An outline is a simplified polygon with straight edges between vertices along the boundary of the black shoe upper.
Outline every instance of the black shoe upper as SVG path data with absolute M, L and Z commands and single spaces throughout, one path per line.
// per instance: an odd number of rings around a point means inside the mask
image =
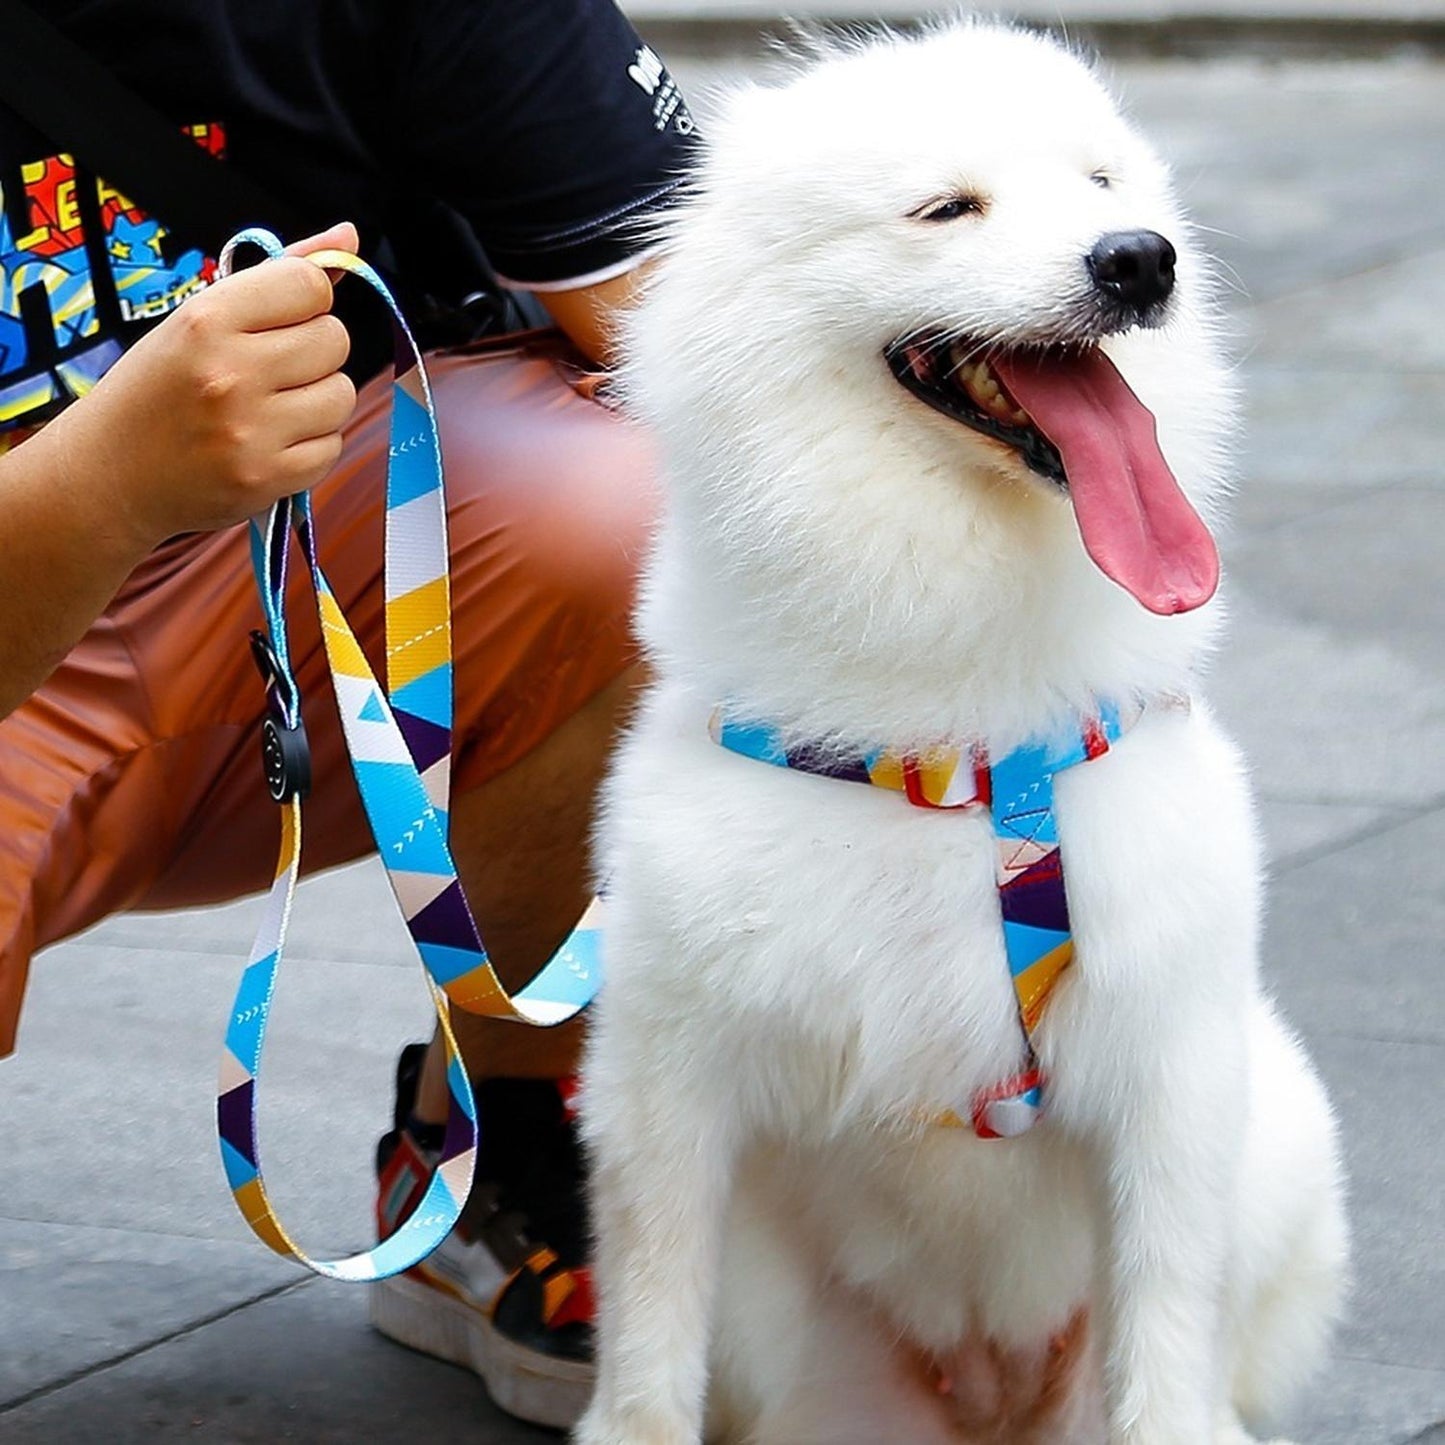
M 553 1356 L 588 1361 L 592 1355 L 592 1325 L 579 1319 L 550 1324 L 546 1302 L 547 1284 L 557 1276 L 586 1266 L 589 1244 L 585 1197 L 585 1168 L 578 1132 L 554 1080 L 492 1079 L 474 1086 L 480 1139 L 473 1189 L 461 1216 L 461 1233 L 484 1246 L 513 1277 L 495 1302 L 492 1317 L 497 1328 L 513 1340 Z M 423 1150 L 439 1151 L 443 1126 L 419 1124 L 412 1115 L 426 1044 L 407 1045 L 398 1059 L 393 1127 L 377 1144 L 377 1171 L 382 1173 L 404 1129 Z

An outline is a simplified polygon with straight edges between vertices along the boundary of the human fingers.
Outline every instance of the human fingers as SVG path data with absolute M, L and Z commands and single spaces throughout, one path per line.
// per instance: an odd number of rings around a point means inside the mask
M 278 495 L 289 494 L 310 489 L 324 479 L 337 463 L 343 450 L 344 440 L 338 431 L 327 435 L 303 439 L 286 448 L 279 454 L 274 474 Z
M 316 381 L 278 393 L 268 403 L 268 430 L 278 447 L 288 447 L 302 441 L 339 433 L 354 411 L 356 396 L 354 384 L 342 373 L 334 373 Z
M 236 331 L 259 332 L 303 322 L 331 310 L 332 284 L 324 270 L 297 256 L 285 256 L 267 260 L 223 279 L 194 299 L 212 301 L 223 321 Z
M 321 379 L 340 369 L 350 353 L 350 336 L 338 317 L 328 313 L 289 327 L 279 328 L 247 338 L 248 363 L 257 375 L 264 377 L 270 390 L 279 391 L 301 386 Z
M 303 256 L 326 250 L 340 250 L 355 255 L 359 249 L 359 234 L 354 224 L 348 221 L 336 224 L 324 232 L 293 243 L 285 249 L 285 254 Z M 328 268 L 325 273 L 334 284 L 345 273 L 333 268 Z
M 315 251 L 330 249 L 338 249 L 356 254 L 359 247 L 359 236 L 356 226 L 348 221 L 335 224 L 325 231 L 295 242 L 285 248 L 285 255 L 303 256 Z

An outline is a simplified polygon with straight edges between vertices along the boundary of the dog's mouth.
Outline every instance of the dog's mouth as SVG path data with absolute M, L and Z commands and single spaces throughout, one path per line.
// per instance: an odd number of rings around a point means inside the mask
M 1177 483 L 1158 445 L 1154 418 L 1098 346 L 1002 348 L 924 339 L 903 340 L 885 349 L 885 358 L 895 378 L 911 393 L 938 412 L 1016 451 L 1028 469 L 1070 497 L 1084 545 L 1096 565 L 1151 612 L 1167 615 L 1189 611 L 1210 600 L 1219 582 L 1219 558 L 1212 537 Z
M 888 347 L 885 356 L 896 379 L 907 389 L 936 410 L 1016 450 L 1030 470 L 1066 492 L 1069 484 L 1061 455 L 1052 442 L 1038 429 L 1029 413 L 1020 406 L 989 361 L 992 353 L 984 354 L 976 344 L 964 340 L 947 343 L 912 341 Z

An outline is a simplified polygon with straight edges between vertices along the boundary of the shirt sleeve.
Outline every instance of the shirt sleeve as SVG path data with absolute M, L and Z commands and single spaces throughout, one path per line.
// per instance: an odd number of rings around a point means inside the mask
M 501 278 L 539 291 L 600 281 L 631 268 L 650 248 L 648 223 L 677 198 L 693 144 L 693 123 L 680 90 L 653 49 L 643 43 L 611 0 L 432 0 L 404 6 L 411 18 L 404 45 L 395 131 L 402 164 L 420 187 L 442 198 L 469 221 Z

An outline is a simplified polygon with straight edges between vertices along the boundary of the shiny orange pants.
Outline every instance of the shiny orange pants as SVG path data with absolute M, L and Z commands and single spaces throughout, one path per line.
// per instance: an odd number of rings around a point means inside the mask
M 278 813 L 261 780 L 258 740 L 263 688 L 250 656 L 248 632 L 261 624 L 245 528 L 171 540 L 149 557 L 47 683 L 0 726 L 0 1055 L 11 1051 L 31 953 L 122 909 L 178 907 L 227 899 L 269 886 L 278 844 Z M 456 657 L 455 790 L 470 790 L 515 763 L 635 659 L 628 623 L 636 574 L 655 510 L 652 451 L 640 430 L 592 399 L 559 345 L 541 338 L 440 353 L 429 359 L 447 473 Z M 322 566 L 381 676 L 382 536 L 389 388 L 384 378 L 363 388 L 340 464 L 313 495 Z M 345 754 L 304 561 L 294 558 L 288 601 L 292 656 L 313 753 L 313 788 L 305 807 L 305 869 L 310 872 L 359 856 L 372 848 Z

